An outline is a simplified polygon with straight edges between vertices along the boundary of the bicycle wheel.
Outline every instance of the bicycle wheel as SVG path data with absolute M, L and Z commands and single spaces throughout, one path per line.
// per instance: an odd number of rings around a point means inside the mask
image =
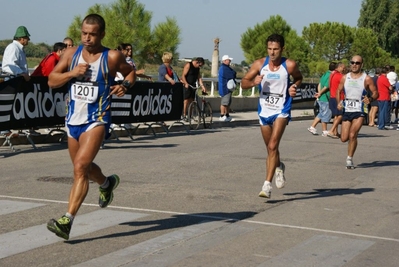
M 188 110 L 188 117 L 190 129 L 198 129 L 201 122 L 200 111 L 199 109 L 196 101 L 194 101 L 189 105 Z
M 203 117 L 204 128 L 212 128 L 213 116 L 212 110 L 211 106 L 209 102 L 205 102 L 204 104 Z

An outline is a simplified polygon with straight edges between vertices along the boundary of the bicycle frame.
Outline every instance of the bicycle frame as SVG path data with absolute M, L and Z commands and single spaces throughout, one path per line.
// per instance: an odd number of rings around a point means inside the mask
M 212 109 L 209 102 L 205 100 L 205 95 L 207 95 L 208 94 L 203 94 L 201 98 L 197 92 L 198 87 L 194 87 L 190 85 L 190 87 L 194 89 L 195 91 L 195 98 L 193 102 L 189 105 L 189 109 L 188 109 L 190 128 L 193 129 L 198 129 L 202 121 L 204 128 L 211 128 L 213 116 L 212 118 Z M 200 104 L 201 101 L 201 106 Z

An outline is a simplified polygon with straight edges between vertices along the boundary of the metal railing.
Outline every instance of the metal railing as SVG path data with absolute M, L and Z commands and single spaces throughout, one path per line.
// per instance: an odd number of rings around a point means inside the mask
M 211 83 L 211 89 L 209 96 L 213 97 L 215 96 L 215 92 L 216 84 L 218 83 L 218 79 L 216 78 L 203 78 L 201 79 L 205 82 Z M 239 92 L 237 96 L 235 97 L 244 97 L 243 94 L 243 90 L 241 86 L 241 79 L 236 79 L 237 82 L 239 87 Z M 251 90 L 251 95 L 248 97 L 255 97 L 256 95 L 256 87 L 253 87 L 249 90 Z

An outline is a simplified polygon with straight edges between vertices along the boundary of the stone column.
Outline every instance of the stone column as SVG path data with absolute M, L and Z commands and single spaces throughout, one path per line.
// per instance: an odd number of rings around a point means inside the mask
M 214 48 L 212 56 L 211 76 L 212 77 L 216 77 L 218 76 L 219 62 L 219 46 L 220 40 L 219 38 L 215 38 L 214 41 Z

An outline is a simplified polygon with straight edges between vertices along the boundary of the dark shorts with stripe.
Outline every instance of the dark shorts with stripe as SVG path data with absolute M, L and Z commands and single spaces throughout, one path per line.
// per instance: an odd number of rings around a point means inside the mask
M 342 121 L 351 121 L 360 117 L 365 117 L 366 115 L 365 113 L 361 112 L 344 112 L 343 114 Z

